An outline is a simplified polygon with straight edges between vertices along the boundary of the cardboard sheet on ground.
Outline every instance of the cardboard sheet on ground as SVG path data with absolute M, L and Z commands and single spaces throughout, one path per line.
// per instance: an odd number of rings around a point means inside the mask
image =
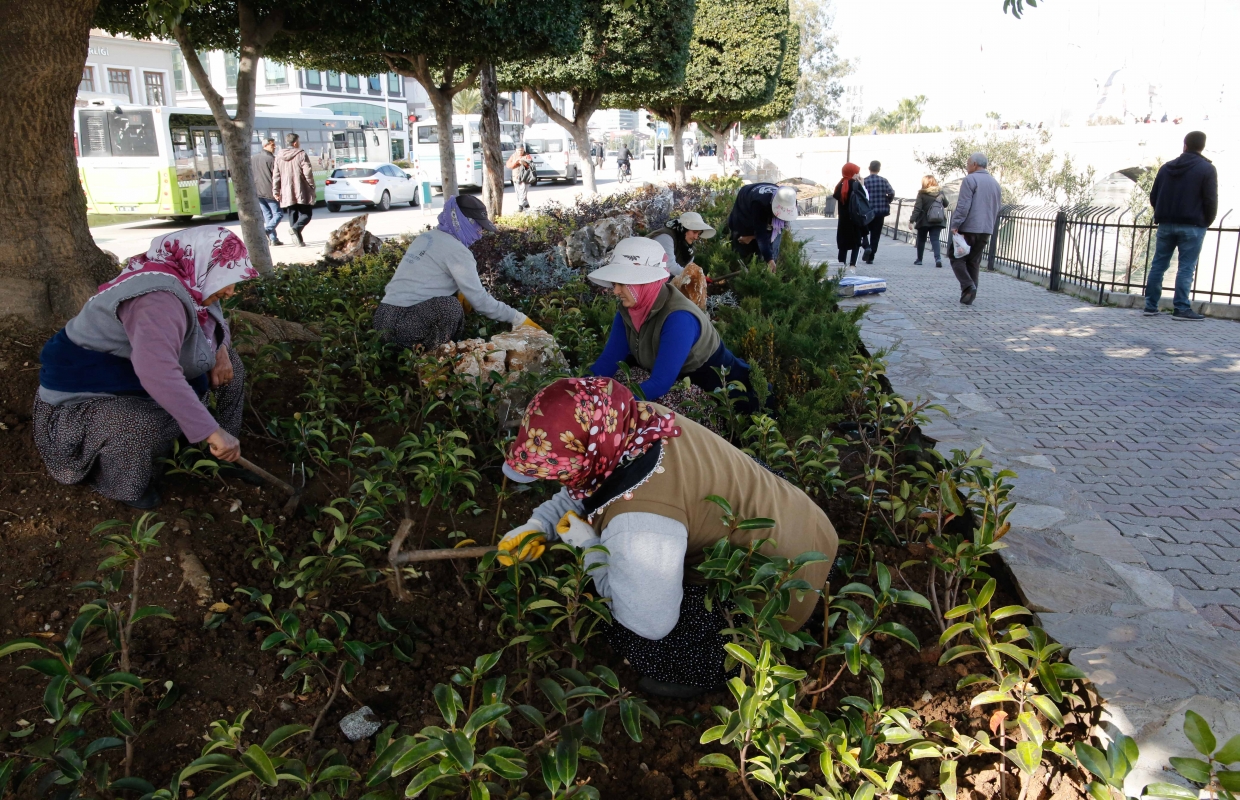
M 839 289 L 840 296 L 847 297 L 883 293 L 888 289 L 885 279 L 856 275 L 841 277 Z

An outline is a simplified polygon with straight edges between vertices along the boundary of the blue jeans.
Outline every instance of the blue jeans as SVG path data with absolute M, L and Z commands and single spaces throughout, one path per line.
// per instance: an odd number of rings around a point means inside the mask
M 274 238 L 277 225 L 280 223 L 284 216 L 278 201 L 270 198 L 258 197 L 264 220 L 264 230 L 269 238 Z
M 1189 299 L 1196 267 L 1207 228 L 1189 225 L 1168 223 L 1159 225 L 1157 230 L 1155 251 L 1147 278 L 1145 310 L 1156 311 L 1162 291 L 1163 276 L 1169 267 L 1173 250 L 1178 249 L 1179 260 L 1173 299 L 1174 308 L 1178 313 L 1192 310 Z

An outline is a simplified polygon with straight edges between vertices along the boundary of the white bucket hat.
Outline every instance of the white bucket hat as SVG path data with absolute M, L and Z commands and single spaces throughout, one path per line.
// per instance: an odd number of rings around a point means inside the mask
M 615 283 L 627 285 L 638 285 L 651 283 L 670 277 L 666 267 L 667 253 L 659 243 L 643 237 L 630 237 L 623 240 L 616 245 L 607 264 L 587 275 L 588 279 L 601 286 L 609 288 Z
M 713 238 L 716 234 L 716 229 L 706 223 L 699 213 L 690 211 L 683 213 L 678 217 L 674 221 L 680 224 L 680 226 L 687 230 L 701 231 L 701 238 L 706 239 Z
M 786 222 L 794 221 L 798 218 L 797 199 L 797 194 L 794 188 L 786 186 L 778 189 L 772 199 L 772 210 L 775 216 Z

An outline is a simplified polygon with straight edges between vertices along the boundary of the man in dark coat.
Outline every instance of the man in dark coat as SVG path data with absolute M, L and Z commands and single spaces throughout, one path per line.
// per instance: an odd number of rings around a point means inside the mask
M 279 203 L 273 196 L 273 176 L 275 164 L 275 139 L 267 138 L 262 147 L 251 159 L 251 170 L 264 220 L 264 229 L 271 244 L 278 246 L 283 244 L 276 235 L 276 228 L 284 216 Z
M 1172 252 L 1178 250 L 1179 260 L 1173 300 L 1173 320 L 1199 321 L 1205 318 L 1192 309 L 1189 298 L 1192 289 L 1196 267 L 1207 229 L 1214 221 L 1217 211 L 1217 169 L 1202 154 L 1206 141 L 1205 132 L 1193 131 L 1185 136 L 1182 155 L 1160 168 L 1149 196 L 1157 229 L 1155 251 L 1148 275 L 1145 296 L 1144 316 L 1158 316 L 1164 275 L 1170 264 Z

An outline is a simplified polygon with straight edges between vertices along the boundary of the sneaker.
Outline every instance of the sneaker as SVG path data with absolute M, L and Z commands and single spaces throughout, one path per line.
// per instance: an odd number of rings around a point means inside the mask
M 306 247 L 305 242 L 300 231 L 293 231 L 294 238 L 295 238 L 299 246 Z
M 941 261 L 936 261 L 935 263 L 935 267 L 941 269 L 943 265 L 942 265 Z
M 682 699 L 687 699 L 695 697 L 708 691 L 708 688 L 682 684 L 660 681 L 647 677 L 643 677 L 639 680 L 638 687 L 643 693 L 655 696 Z
M 162 504 L 162 497 L 152 483 L 139 498 L 133 501 L 123 501 L 126 505 L 139 510 L 151 510 Z
M 971 305 L 973 302 L 977 294 L 977 287 L 974 286 L 964 291 L 961 296 L 960 303 L 967 305 Z
M 271 245 L 276 246 L 284 246 L 284 243 L 276 237 L 273 236 L 270 241 Z
M 1190 309 L 1186 311 L 1175 311 L 1171 317 L 1176 320 L 1193 321 L 1201 321 L 1205 319 L 1204 316 Z
M 1160 315 L 1160 311 L 1156 309 L 1155 310 L 1145 309 L 1143 311 L 1143 316 L 1148 317 L 1156 317 Z
M 923 261 L 920 259 L 913 261 L 913 265 L 918 266 L 919 266 L 923 265 Z

